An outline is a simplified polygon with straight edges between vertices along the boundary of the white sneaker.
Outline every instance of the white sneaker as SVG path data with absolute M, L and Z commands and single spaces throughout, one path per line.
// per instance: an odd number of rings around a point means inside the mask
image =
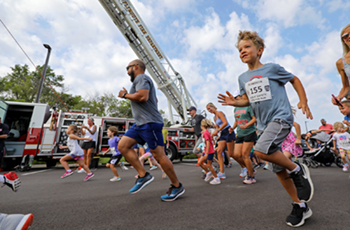
M 210 173 L 209 171 L 206 175 L 205 179 L 203 179 L 207 182 L 211 179 L 212 175 L 211 171 Z
M 82 167 L 81 169 L 76 172 L 78 173 L 86 173 L 86 172 Z
M 219 177 L 217 177 L 213 179 L 210 183 L 210 184 L 215 185 L 221 184 L 221 181 Z
M 222 173 L 220 172 L 216 175 L 221 179 L 226 179 L 225 173 Z
M 247 174 L 247 168 L 241 168 L 241 172 L 239 176 L 242 178 L 246 176 Z
M 124 164 L 124 162 L 121 162 L 120 167 L 122 170 L 128 170 L 128 169 Z
M 119 177 L 115 177 L 115 176 L 109 180 L 112 182 L 119 181 L 122 179 Z

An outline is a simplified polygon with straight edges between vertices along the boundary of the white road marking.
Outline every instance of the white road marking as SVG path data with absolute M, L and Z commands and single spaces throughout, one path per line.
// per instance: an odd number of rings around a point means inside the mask
M 33 172 L 21 174 L 21 176 L 25 176 L 34 174 L 48 171 L 53 170 L 51 169 L 48 169 L 44 170 Z

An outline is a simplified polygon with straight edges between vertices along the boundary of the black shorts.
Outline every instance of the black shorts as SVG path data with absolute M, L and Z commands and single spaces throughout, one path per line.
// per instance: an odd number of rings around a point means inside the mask
M 231 133 L 229 133 L 229 127 L 228 127 L 224 129 L 223 129 L 220 134 L 220 136 L 218 140 L 219 141 L 223 141 L 223 140 L 229 143 L 230 142 L 236 139 L 236 137 L 234 131 Z
M 118 164 L 121 158 L 122 158 L 122 154 L 116 156 L 112 156 L 108 162 L 109 163 L 114 165 Z
M 255 131 L 253 132 L 252 133 L 247 135 L 248 136 L 239 137 L 237 136 L 236 140 L 236 144 L 242 143 L 245 142 L 252 142 L 256 143 L 257 139 L 257 135 Z
M 95 142 L 93 141 L 89 141 L 87 142 L 83 142 L 82 149 L 86 149 L 95 148 Z

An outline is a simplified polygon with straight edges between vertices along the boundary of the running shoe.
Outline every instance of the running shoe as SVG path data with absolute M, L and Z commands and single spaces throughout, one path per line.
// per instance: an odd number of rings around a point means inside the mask
M 343 167 L 342 171 L 343 170 L 345 172 L 347 172 L 349 167 L 349 165 L 348 164 L 344 164 Z
M 165 195 L 161 196 L 161 200 L 164 201 L 173 201 L 177 199 L 177 198 L 183 194 L 184 194 L 185 190 L 181 183 L 180 182 L 180 186 L 176 188 L 175 186 L 171 184 L 171 186 Z
M 225 173 L 222 173 L 220 172 L 216 175 L 221 179 L 226 179 Z
M 246 176 L 247 174 L 247 168 L 241 168 L 241 172 L 239 176 L 242 178 Z
M 156 170 L 157 168 L 157 166 L 154 166 L 150 167 L 151 172 L 152 170 Z
M 109 180 L 112 182 L 119 181 L 121 180 L 121 177 L 115 177 L 115 176 Z
M 268 170 L 269 169 L 269 165 L 267 164 L 266 163 L 263 169 L 266 170 Z
M 165 179 L 167 176 L 165 172 L 163 170 L 162 175 L 162 179 Z
M 210 172 L 209 171 L 206 175 L 205 179 L 204 179 L 207 183 L 212 177 L 212 173 Z
M 121 169 L 126 171 L 127 170 L 129 169 L 125 166 L 124 162 L 122 162 L 121 161 L 120 166 Z
M 1 226 L 0 224 L 1 229 L 11 229 L 26 230 L 30 227 L 32 223 L 34 218 L 33 214 L 29 214 L 25 215 L 21 214 L 9 214 L 11 215 L 0 213 L 0 220 Z
M 256 181 L 254 177 L 252 177 L 248 176 L 244 181 L 243 179 L 243 183 L 246 184 L 252 184 L 256 183 Z
M 298 172 L 294 172 L 290 173 L 290 178 L 292 178 L 296 188 L 299 200 L 303 202 L 308 202 L 312 199 L 314 191 L 313 183 L 312 182 L 309 171 L 308 167 L 303 164 L 304 163 L 299 163 L 295 162 L 295 164 L 299 165 L 300 169 Z
M 82 168 L 78 170 L 77 173 L 86 173 L 86 171 Z
M 73 171 L 66 171 L 61 177 L 61 179 L 65 178 L 73 174 Z
M 154 177 L 150 174 L 147 171 L 144 177 L 138 177 L 134 186 L 129 191 L 129 193 L 134 194 L 135 194 L 141 190 L 146 186 L 151 183 L 154 179 Z
M 292 212 L 290 214 L 287 218 L 286 221 L 287 225 L 291 226 L 292 227 L 299 227 L 303 225 L 306 219 L 311 217 L 312 215 L 312 211 L 305 202 L 305 208 L 300 207 L 299 204 L 294 203 L 293 206 Z
M 205 172 L 203 173 L 202 174 L 201 178 L 204 179 L 206 178 L 206 173 Z
M 10 187 L 14 192 L 17 192 L 20 186 L 21 186 L 21 182 L 16 173 L 17 172 L 11 171 L 7 173 L 5 173 L 3 174 L 4 180 L 4 185 L 6 185 Z
M 92 172 L 91 174 L 87 174 L 87 175 L 84 180 L 85 181 L 87 181 L 90 180 L 93 176 L 94 178 L 94 174 Z
M 217 177 L 213 179 L 210 183 L 210 184 L 215 185 L 221 184 L 221 181 L 219 177 Z

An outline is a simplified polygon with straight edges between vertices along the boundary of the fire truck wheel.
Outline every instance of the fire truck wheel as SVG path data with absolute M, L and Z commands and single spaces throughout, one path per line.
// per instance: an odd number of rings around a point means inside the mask
M 46 163 L 46 167 L 48 168 L 55 167 L 57 163 L 57 161 L 55 160 L 47 160 Z
M 172 160 L 177 159 L 177 153 L 176 148 L 172 145 L 170 145 L 168 149 L 167 147 L 167 152 L 166 154 L 171 161 L 174 161 Z

